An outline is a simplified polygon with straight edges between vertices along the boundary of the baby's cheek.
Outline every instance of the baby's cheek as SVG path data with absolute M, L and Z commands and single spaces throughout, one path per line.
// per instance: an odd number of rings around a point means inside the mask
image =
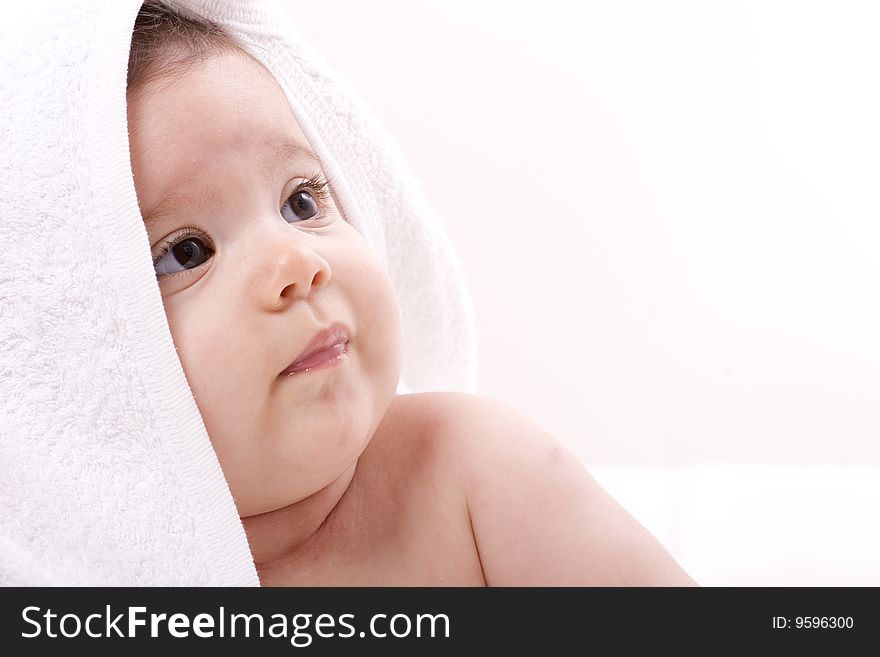
M 384 385 L 392 390 L 396 389 L 402 364 L 402 338 L 399 305 L 390 280 L 384 270 L 380 267 L 372 271 L 368 284 L 372 293 L 368 310 L 370 321 L 369 333 L 376 338 L 372 346 L 373 365 L 377 375 Z
M 246 351 L 234 343 L 238 335 L 233 318 L 219 318 L 210 313 L 198 314 L 187 309 L 173 309 L 167 313 L 170 329 L 177 353 L 188 382 L 205 420 L 219 420 L 225 405 L 234 408 L 236 398 L 242 398 L 236 391 L 243 381 L 253 382 L 253 370 L 259 359 L 246 357 Z

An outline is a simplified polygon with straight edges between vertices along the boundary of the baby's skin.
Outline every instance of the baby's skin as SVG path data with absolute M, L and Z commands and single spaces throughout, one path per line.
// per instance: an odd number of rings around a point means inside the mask
M 657 541 L 591 478 L 579 461 L 546 432 L 514 410 L 486 397 L 449 392 L 396 395 L 378 430 L 352 470 L 350 482 L 343 481 L 290 508 L 291 517 L 308 520 L 295 531 L 283 512 L 245 520 L 262 585 L 491 586 L 692 586 L 696 584 Z
M 333 189 L 274 77 L 247 54 L 224 53 L 194 64 L 178 77 L 158 77 L 128 91 L 128 114 L 132 172 L 168 322 L 183 368 L 234 499 L 263 585 L 600 585 L 678 586 L 695 584 L 654 537 L 612 499 L 557 440 L 521 414 L 499 402 L 480 396 L 449 392 L 396 395 L 402 357 L 399 305 L 384 267 L 336 206 Z M 333 325 L 344 329 L 345 349 L 332 366 L 287 372 L 315 335 Z

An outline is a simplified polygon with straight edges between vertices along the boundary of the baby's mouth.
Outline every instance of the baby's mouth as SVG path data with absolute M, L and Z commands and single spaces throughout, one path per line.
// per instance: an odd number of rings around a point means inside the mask
M 329 348 L 316 352 L 299 362 L 293 364 L 281 373 L 282 376 L 290 376 L 302 372 L 309 372 L 318 369 L 322 369 L 333 366 L 343 359 L 348 357 L 349 352 L 348 341 L 335 344 Z
M 348 345 L 350 338 L 350 330 L 339 321 L 322 330 L 318 331 L 299 356 L 281 372 L 281 376 L 288 376 L 300 372 L 329 367 L 346 358 L 349 352 Z

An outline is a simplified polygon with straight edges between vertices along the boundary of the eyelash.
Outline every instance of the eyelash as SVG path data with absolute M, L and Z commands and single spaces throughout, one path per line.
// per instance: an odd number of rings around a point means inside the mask
M 309 191 L 318 206 L 319 214 L 311 219 L 303 220 L 307 222 L 323 218 L 326 210 L 326 202 L 330 197 L 329 182 L 318 174 L 314 174 L 311 178 L 299 184 L 285 200 L 285 206 L 294 195 L 302 191 Z M 192 236 L 206 237 L 201 230 L 193 226 L 185 225 L 177 233 L 163 241 L 157 247 L 158 251 L 153 260 L 154 268 L 160 259 L 179 243 Z M 192 270 L 184 270 L 170 274 L 166 274 L 165 277 L 172 277 Z

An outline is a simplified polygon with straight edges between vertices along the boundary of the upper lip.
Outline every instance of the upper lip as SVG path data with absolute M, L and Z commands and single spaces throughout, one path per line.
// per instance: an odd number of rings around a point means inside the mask
M 294 368 L 309 357 L 316 353 L 330 348 L 337 344 L 349 342 L 350 336 L 350 331 L 346 325 L 340 322 L 336 322 L 330 326 L 317 332 L 313 339 L 310 341 L 301 354 L 289 365 L 285 368 L 284 372 Z

